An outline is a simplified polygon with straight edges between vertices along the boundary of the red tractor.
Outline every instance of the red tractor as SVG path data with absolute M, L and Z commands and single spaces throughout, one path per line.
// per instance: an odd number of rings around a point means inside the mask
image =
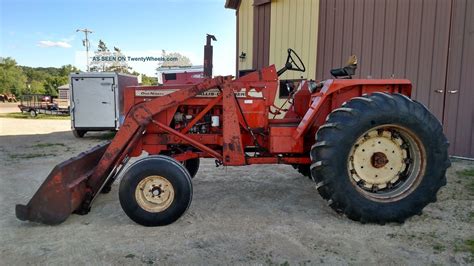
M 447 152 L 448 143 L 438 120 L 420 103 L 410 99 L 412 87 L 410 81 L 398 79 L 350 79 L 357 62 L 330 72 L 337 78 L 321 82 L 303 81 L 295 88 L 288 86 L 290 95 L 285 108 L 274 105 L 280 75 L 288 70 L 305 71 L 304 62 L 289 48 L 286 65 L 278 72 L 273 65 L 235 79 L 231 77 L 217 77 L 192 85 L 171 85 L 140 87 L 128 87 L 125 92 L 126 119 L 113 140 L 56 166 L 27 205 L 17 205 L 16 214 L 19 219 L 51 224 L 61 224 L 71 213 L 86 214 L 100 191 L 107 193 L 117 176 L 122 176 L 119 191 L 119 197 L 122 208 L 133 221 L 146 226 L 166 225 L 174 222 L 189 208 L 192 197 L 192 178 L 198 170 L 200 158 L 214 158 L 217 166 L 243 166 L 253 164 L 288 164 L 315 181 L 317 190 L 333 209 L 354 220 L 372 223 L 402 222 L 413 215 L 419 214 L 428 203 L 436 201 L 436 193 L 446 182 L 445 173 L 450 164 Z M 129 157 L 148 155 L 125 168 Z M 282 118 L 275 118 L 280 113 L 285 113 Z

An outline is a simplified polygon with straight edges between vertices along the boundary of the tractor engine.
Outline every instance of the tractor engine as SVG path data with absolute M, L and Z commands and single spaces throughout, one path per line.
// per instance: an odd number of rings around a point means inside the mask
M 189 129 L 188 133 L 193 134 L 213 134 L 220 133 L 222 130 L 221 124 L 222 108 L 221 106 L 216 106 L 210 110 L 199 120 Z M 178 131 L 179 131 L 187 127 L 187 126 L 204 108 L 204 106 L 180 106 L 174 115 L 172 122 L 171 127 Z

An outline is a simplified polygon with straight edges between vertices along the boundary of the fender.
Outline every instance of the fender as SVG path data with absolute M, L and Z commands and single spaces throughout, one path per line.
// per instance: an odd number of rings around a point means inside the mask
M 412 85 L 410 81 L 406 79 L 330 79 L 323 82 L 323 86 L 320 91 L 313 93 L 311 97 L 312 99 L 308 110 L 299 124 L 292 137 L 296 140 L 302 137 L 308 130 L 318 128 L 325 122 L 327 116 L 335 109 L 340 107 L 345 102 L 352 98 L 376 92 L 400 93 L 409 97 L 411 97 Z

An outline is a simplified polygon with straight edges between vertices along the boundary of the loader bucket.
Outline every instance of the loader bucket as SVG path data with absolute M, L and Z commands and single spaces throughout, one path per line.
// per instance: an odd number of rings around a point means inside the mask
M 109 144 L 107 143 L 95 147 L 92 149 L 57 165 L 51 172 L 27 205 L 16 205 L 16 215 L 18 219 L 32 221 L 52 225 L 61 223 L 66 220 L 69 215 L 80 207 L 85 195 L 87 191 L 86 182 L 101 158 Z

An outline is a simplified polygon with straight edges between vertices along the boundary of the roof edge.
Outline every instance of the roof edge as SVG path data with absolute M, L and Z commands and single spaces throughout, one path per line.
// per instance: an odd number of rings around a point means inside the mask
M 239 8 L 241 1 L 242 0 L 226 0 L 225 4 L 225 8 L 233 9 L 237 10 Z

